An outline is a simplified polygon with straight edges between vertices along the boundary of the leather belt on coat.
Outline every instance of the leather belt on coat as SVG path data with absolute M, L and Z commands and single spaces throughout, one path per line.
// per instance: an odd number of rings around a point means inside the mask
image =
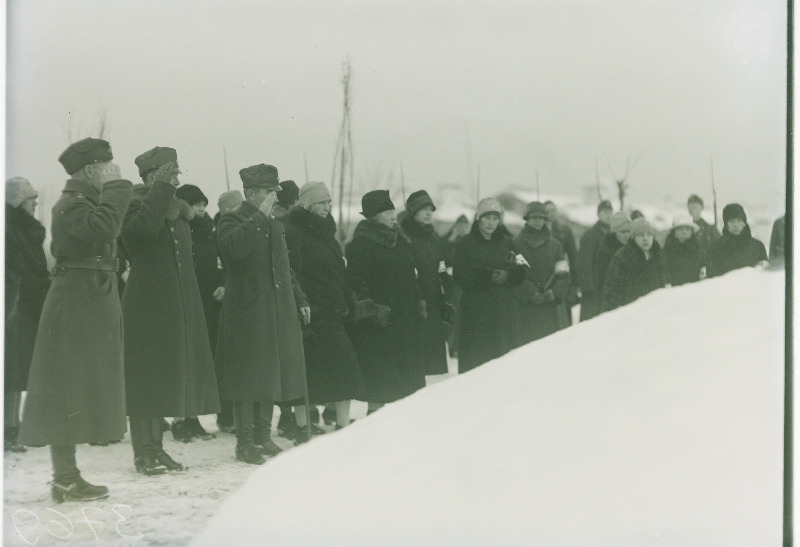
M 103 257 L 59 257 L 57 260 L 57 266 L 65 268 L 100 270 L 118 272 L 119 268 L 119 262 L 117 258 Z

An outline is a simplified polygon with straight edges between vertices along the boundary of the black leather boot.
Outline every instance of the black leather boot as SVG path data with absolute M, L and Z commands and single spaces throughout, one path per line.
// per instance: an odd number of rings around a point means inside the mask
M 134 461 L 137 472 L 150 476 L 159 475 L 164 474 L 167 470 L 166 466 L 159 462 L 152 453 L 147 453 L 141 455 L 135 456 Z
M 235 451 L 236 459 L 246 463 L 259 465 L 266 462 L 262 455 L 260 449 L 255 446 L 253 442 L 253 431 L 252 424 L 248 427 L 237 424 L 237 445 Z
M 108 497 L 109 493 L 107 486 L 98 486 L 90 484 L 79 476 L 78 479 L 67 484 L 64 484 L 54 480 L 51 484 L 51 494 L 54 501 L 60 503 L 67 501 L 90 501 L 104 499 Z
M 203 440 L 210 440 L 216 438 L 216 435 L 208 432 L 203 428 L 196 416 L 191 418 L 186 418 L 185 423 L 188 429 L 192 435 L 197 437 Z

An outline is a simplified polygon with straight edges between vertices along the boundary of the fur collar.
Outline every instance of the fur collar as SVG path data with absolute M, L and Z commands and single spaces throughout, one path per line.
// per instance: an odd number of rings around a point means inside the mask
M 354 231 L 353 238 L 361 237 L 368 240 L 388 248 L 395 248 L 398 236 L 408 241 L 407 236 L 400 234 L 397 230 L 370 220 L 366 219 L 359 222 Z
M 288 223 L 292 224 L 323 236 L 331 236 L 335 235 L 337 228 L 333 216 L 329 213 L 325 219 L 310 212 L 299 206 L 295 206 L 290 209 L 287 216 Z
M 44 242 L 46 233 L 45 228 L 37 219 L 18 207 L 14 208 L 6 204 L 6 223 L 19 230 L 25 234 L 40 245 Z
M 408 214 L 402 220 L 400 224 L 403 231 L 408 235 L 422 239 L 428 239 L 434 235 L 434 228 L 432 224 L 425 225 L 418 222 Z

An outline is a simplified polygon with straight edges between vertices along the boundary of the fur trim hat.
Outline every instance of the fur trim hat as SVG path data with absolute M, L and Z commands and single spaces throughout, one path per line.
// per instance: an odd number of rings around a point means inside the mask
M 13 208 L 17 208 L 28 199 L 37 197 L 38 193 L 27 179 L 23 177 L 14 177 L 6 181 L 6 203 Z
M 179 186 L 175 193 L 176 197 L 185 201 L 190 205 L 194 205 L 203 202 L 208 206 L 208 199 L 197 186 L 189 184 Z

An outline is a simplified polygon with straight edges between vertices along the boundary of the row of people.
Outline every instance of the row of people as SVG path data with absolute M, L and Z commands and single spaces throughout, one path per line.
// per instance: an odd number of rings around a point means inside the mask
M 337 428 L 349 424 L 349 400 L 367 400 L 370 413 L 425 386 L 425 375 L 446 372 L 445 326 L 457 323 L 459 372 L 470 370 L 519 345 L 541 338 L 569 324 L 567 306 L 575 302 L 568 230 L 553 222 L 554 204 L 530 203 L 522 232 L 513 238 L 502 223 L 503 209 L 495 198 L 482 199 L 468 234 L 442 242 L 431 227 L 435 205 L 425 190 L 411 194 L 399 222 L 388 191 L 375 189 L 362 197 L 362 219 L 343 253 L 331 212 L 331 195 L 324 183 L 311 182 L 296 190 L 296 206 L 281 187 L 276 167 L 260 164 L 240 170 L 244 196 L 222 195 L 218 224 L 204 217 L 207 200 L 197 186 L 179 186 L 176 150 L 159 146 L 135 158 L 143 185 L 122 180 L 106 140 L 85 139 L 70 146 L 58 159 L 71 177 L 53 211 L 51 251 L 57 262 L 50 287 L 41 251 L 39 293 L 44 306 L 31 352 L 25 418 L 19 434 L 22 445 L 51 445 L 54 499 L 93 499 L 108 492 L 83 480 L 75 462 L 75 444 L 120 440 L 128 415 L 136 470 L 148 475 L 186 469 L 164 451 L 162 420 L 169 415 L 201 429 L 195 417 L 220 411 L 220 401 L 229 402 L 237 435 L 236 458 L 256 464 L 281 451 L 271 439 L 273 404 L 295 405 L 296 421 L 303 421 L 305 401 L 335 404 Z M 626 253 L 663 274 L 660 287 L 668 283 L 659 247 L 653 247 L 653 228 L 644 220 L 610 219 L 619 235 L 629 221 L 633 240 L 612 255 L 598 299 L 606 310 L 631 300 L 628 296 L 609 298 L 622 272 L 633 276 L 620 286 L 642 284 L 643 273 L 625 262 Z M 730 205 L 725 212 L 727 243 L 715 265 L 739 248 L 730 239 L 749 233 L 743 212 Z M 6 202 L 15 210 L 31 199 L 32 186 L 8 181 Z M 121 303 L 118 296 L 118 240 L 130 264 Z M 454 312 L 455 287 L 461 290 L 458 312 Z M 452 244 L 452 280 L 448 273 L 448 249 Z M 23 287 L 20 275 L 7 276 L 7 280 Z M 600 204 L 600 216 L 610 213 L 610 204 Z

